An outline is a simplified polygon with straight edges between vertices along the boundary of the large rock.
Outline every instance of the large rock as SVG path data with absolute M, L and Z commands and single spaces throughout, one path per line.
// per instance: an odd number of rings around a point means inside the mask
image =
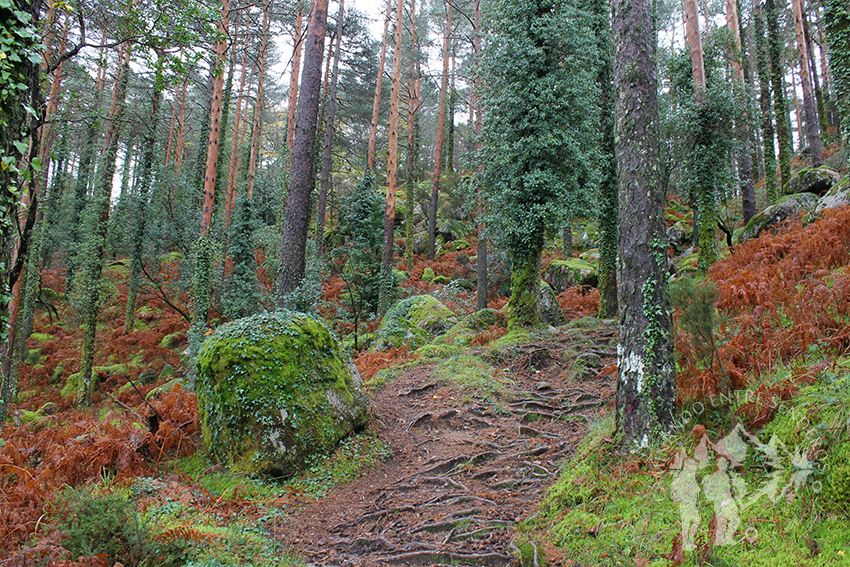
M 239 471 L 276 476 L 287 476 L 299 471 L 308 455 L 332 451 L 340 440 L 367 424 L 369 407 L 355 366 L 344 358 L 336 340 L 322 322 L 306 314 L 286 311 L 247 317 L 222 326 L 202 346 L 198 359 L 196 384 L 204 442 L 213 457 Z
M 375 351 L 406 345 L 414 348 L 430 342 L 432 338 L 444 332 L 458 322 L 458 317 L 442 303 L 431 295 L 420 295 L 405 299 L 395 304 L 387 313 L 375 333 L 376 339 L 371 351 Z
M 845 205 L 850 204 L 850 176 L 832 187 L 827 193 L 821 196 L 817 204 L 815 211 L 820 212 L 825 209 L 829 209 L 838 208 Z
M 826 167 L 821 167 L 813 169 L 807 169 L 801 170 L 792 176 L 788 186 L 788 194 L 813 193 L 819 196 L 828 192 L 832 187 L 840 181 L 841 175 L 837 172 Z
M 570 287 L 581 285 L 587 285 L 593 287 L 598 286 L 598 276 L 596 267 L 591 263 L 582 259 L 576 258 L 571 258 L 566 260 L 553 260 L 548 266 L 544 275 L 544 280 L 558 293 L 563 291 Z
M 818 202 L 817 196 L 811 193 L 799 193 L 783 197 L 776 203 L 758 212 L 748 223 L 740 235 L 740 242 L 745 242 L 761 235 L 765 230 L 769 230 L 785 220 L 804 212 L 810 212 L 814 210 Z

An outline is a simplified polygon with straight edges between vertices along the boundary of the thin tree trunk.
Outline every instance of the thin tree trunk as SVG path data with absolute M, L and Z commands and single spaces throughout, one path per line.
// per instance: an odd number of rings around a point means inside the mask
M 838 125 L 840 129 L 845 159 L 850 163 L 850 47 L 850 8 L 845 0 L 825 0 L 824 29 L 828 50 Z
M 181 91 L 180 104 L 180 109 L 178 125 L 177 139 L 175 149 L 175 164 L 174 169 L 175 173 L 178 173 L 182 165 L 182 160 L 184 155 L 185 145 L 184 139 L 185 133 L 185 114 L 187 89 L 189 78 L 188 73 L 184 78 Z
M 277 280 L 277 306 L 282 308 L 285 304 L 287 294 L 299 286 L 304 276 L 306 246 L 310 207 L 310 196 L 313 186 L 313 163 L 318 112 L 321 89 L 323 53 L 327 19 L 328 0 L 314 0 L 307 32 L 303 74 L 300 90 L 289 187 L 285 206 L 281 244 L 281 265 Z
M 442 76 L 435 145 L 435 156 L 429 219 L 428 252 L 428 259 L 435 260 L 437 210 L 439 197 L 443 138 L 443 132 L 445 116 L 446 97 L 447 93 L 450 50 L 451 22 L 451 6 L 446 4 L 446 27 L 443 50 L 443 57 Z
M 791 74 L 791 97 L 793 101 L 796 120 L 796 124 L 799 143 L 799 149 L 802 151 L 805 147 L 807 143 L 807 134 L 805 130 L 803 117 L 800 106 L 800 101 L 797 95 L 798 90 L 797 87 L 797 73 L 795 73 L 797 66 L 796 64 L 792 66 L 790 76 Z
M 302 40 L 302 30 L 303 14 L 299 2 L 299 6 L 295 21 L 294 40 L 295 40 L 288 96 L 287 123 L 287 130 L 286 145 L 291 151 L 294 143 L 295 131 L 295 122 L 297 105 L 299 77 L 301 64 Z
M 698 105 L 704 101 L 705 90 L 706 86 L 703 55 L 699 25 L 699 21 L 696 0 L 684 0 L 686 23 L 686 38 L 689 46 L 695 90 L 695 97 Z
M 814 43 L 811 36 L 811 27 L 808 18 L 804 11 L 803 25 L 808 58 L 815 98 L 817 105 L 817 112 L 819 120 L 819 125 L 822 142 L 826 144 L 829 142 L 829 127 L 827 113 L 826 109 L 827 105 L 827 94 L 822 87 L 820 78 L 817 69 L 817 64 L 815 58 Z
M 392 16 L 392 0 L 387 0 L 386 15 L 380 51 L 378 71 L 375 94 L 373 101 L 372 118 L 371 122 L 367 158 L 367 174 L 373 170 L 375 149 L 381 96 L 382 92 L 382 84 L 384 71 L 389 28 L 389 24 Z
M 405 220 L 405 258 L 407 270 L 412 272 L 413 266 L 415 187 L 418 180 L 418 134 L 419 82 L 420 78 L 419 69 L 419 47 L 416 21 L 415 0 L 411 0 L 410 16 L 411 42 L 414 47 L 409 70 L 408 101 L 406 175 L 405 186 L 405 197 L 407 208 L 407 212 Z
M 478 212 L 477 235 L 478 239 L 477 248 L 477 283 L 476 306 L 478 310 L 486 309 L 488 302 L 488 293 L 489 289 L 487 265 L 487 254 L 488 250 L 486 234 L 484 193 L 480 183 L 476 186 Z M 481 138 L 482 124 L 482 114 L 479 93 L 480 86 L 476 77 L 473 96 L 475 113 L 475 151 L 480 151 L 482 144 Z M 476 58 L 476 66 L 481 54 L 481 38 L 480 21 L 481 17 L 480 0 L 475 0 L 474 4 L 473 23 L 474 27 L 473 36 L 473 47 Z
M 225 212 L 225 230 L 229 228 L 230 220 L 235 194 L 235 186 L 236 166 L 238 150 L 241 139 L 242 110 L 243 106 L 247 69 L 247 58 L 248 54 L 247 41 L 248 36 L 246 33 L 246 44 L 243 50 L 242 66 L 237 97 L 236 115 L 234 121 L 234 126 L 232 136 L 228 176 L 228 182 L 226 191 Z
M 253 200 L 253 194 L 259 147 L 259 140 L 261 129 L 261 121 L 263 105 L 263 89 L 267 47 L 269 37 L 270 15 L 270 0 L 264 0 L 262 34 L 258 66 L 258 81 L 252 127 L 252 136 L 250 146 L 246 193 L 249 200 Z
M 388 153 L 387 178 L 387 188 L 384 227 L 384 242 L 381 266 L 381 280 L 379 294 L 379 313 L 385 313 L 389 308 L 392 300 L 393 276 L 394 231 L 397 185 L 398 161 L 398 133 L 401 66 L 402 52 L 403 0 L 396 0 L 397 6 L 395 32 L 394 37 L 395 41 L 391 82 Z
M 328 106 L 323 153 L 323 158 L 317 215 L 316 252 L 318 257 L 323 256 L 327 201 L 332 163 L 332 154 L 334 134 L 334 127 L 339 69 L 339 65 L 344 27 L 344 0 L 340 0 L 340 5 L 337 17 L 337 35 L 334 48 L 333 69 L 328 98 Z
M 801 85 L 803 92 L 803 102 L 806 119 L 806 127 L 811 163 L 814 168 L 824 164 L 822 155 L 823 149 L 820 134 L 820 126 L 817 111 L 817 105 L 812 87 L 811 72 L 809 65 L 809 58 L 804 29 L 804 15 L 803 0 L 791 0 L 794 17 L 794 24 L 799 60 Z

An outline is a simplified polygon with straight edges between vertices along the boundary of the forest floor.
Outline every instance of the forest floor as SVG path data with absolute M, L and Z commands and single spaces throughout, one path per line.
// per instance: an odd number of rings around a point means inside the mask
M 326 496 L 307 505 L 277 529 L 275 536 L 296 554 L 304 556 L 313 565 L 344 566 L 409 565 L 515 565 L 517 550 L 514 544 L 515 526 L 537 512 L 537 504 L 558 475 L 559 465 L 572 454 L 589 421 L 596 418 L 614 394 L 613 378 L 604 371 L 615 361 L 613 328 L 598 328 L 580 334 L 579 345 L 573 328 L 541 340 L 515 347 L 510 359 L 499 361 L 510 385 L 497 400 L 486 401 L 466 394 L 454 383 L 434 376 L 434 364 L 415 365 L 372 391 L 373 424 L 379 437 L 389 446 L 391 457 L 352 482 L 338 485 Z M 580 382 L 570 370 L 576 358 L 595 361 Z M 558 565 L 550 549 L 550 565 Z

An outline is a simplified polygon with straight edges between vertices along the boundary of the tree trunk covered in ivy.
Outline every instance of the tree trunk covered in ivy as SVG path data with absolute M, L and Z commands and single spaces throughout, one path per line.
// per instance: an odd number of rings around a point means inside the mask
M 81 351 L 80 381 L 77 402 L 81 407 L 89 407 L 95 384 L 93 380 L 93 368 L 96 328 L 100 302 L 101 277 L 104 259 L 104 250 L 108 226 L 113 178 L 115 173 L 121 125 L 124 112 L 129 73 L 130 47 L 123 43 L 106 129 L 102 164 L 98 173 L 95 189 L 84 213 L 83 226 L 84 241 L 78 255 L 81 272 L 81 278 L 78 284 L 80 296 L 80 309 L 84 322 L 84 330 Z
M 165 84 L 162 69 L 164 52 L 159 52 L 159 59 L 157 63 L 151 102 L 150 119 L 143 140 L 143 148 L 135 198 L 135 205 L 132 217 L 131 260 L 125 316 L 125 333 L 133 332 L 135 325 L 135 311 L 141 273 L 144 240 L 147 224 L 148 213 L 147 208 L 153 181 L 153 169 L 154 155 L 157 148 L 157 129 L 163 89 Z
M 441 85 L 438 110 L 435 149 L 434 168 L 432 180 L 432 189 L 429 214 L 428 248 L 427 255 L 429 260 L 435 260 L 437 212 L 439 197 L 443 138 L 448 82 L 450 51 L 451 21 L 451 5 L 446 4 L 446 24 L 443 48 L 443 57 Z
M 776 153 L 774 143 L 774 130 L 771 109 L 772 104 L 769 75 L 769 55 L 767 43 L 765 36 L 763 12 L 761 2 L 756 6 L 755 13 L 754 26 L 756 57 L 760 88 L 759 102 L 761 113 L 761 124 L 764 152 L 765 190 L 765 205 L 772 205 L 778 197 L 776 182 Z
M 394 47 L 390 104 L 387 176 L 387 191 L 385 205 L 383 242 L 378 309 L 379 313 L 386 313 L 394 298 L 394 277 L 393 273 L 394 239 L 394 228 L 396 209 L 396 196 L 398 189 L 397 179 L 398 175 L 398 134 L 400 106 L 403 12 L 404 0 L 396 0 L 397 4 L 395 29 L 394 34 Z
M 673 425 L 676 391 L 673 357 L 672 324 L 666 297 L 667 275 L 666 240 L 663 207 L 664 196 L 660 190 L 655 42 L 652 26 L 652 3 L 648 0 L 613 0 L 614 80 L 616 95 L 616 143 L 620 212 L 619 269 L 619 309 L 618 376 L 616 418 L 618 432 L 625 446 L 644 446 L 659 442 Z
M 339 63 L 341 55 L 342 41 L 344 30 L 344 19 L 345 15 L 344 0 L 340 0 L 340 5 L 337 17 L 337 34 L 334 47 L 333 67 L 328 96 L 326 126 L 324 139 L 323 156 L 318 207 L 317 212 L 316 245 L 316 257 L 322 257 L 324 248 L 324 236 L 327 212 L 327 199 L 329 190 L 332 164 L 332 153 L 334 137 L 334 127 L 337 98 L 337 91 L 339 79 Z
M 778 16 L 778 10 L 774 0 L 765 0 L 764 9 L 768 40 L 768 51 L 770 58 L 770 78 L 773 94 L 774 111 L 779 152 L 779 163 L 780 175 L 779 186 L 781 192 L 790 180 L 791 172 L 790 164 L 791 154 L 793 153 L 790 121 L 784 81 L 784 68 L 782 62 L 782 55 L 785 45 L 779 29 Z
M 838 113 L 845 158 L 850 163 L 850 7 L 845 0 L 824 0 L 825 11 L 824 18 L 824 31 L 828 49 L 836 108 Z
M 261 131 L 263 103 L 264 78 L 266 66 L 266 55 L 269 38 L 270 16 L 270 0 L 265 0 L 263 4 L 263 18 L 259 58 L 257 66 L 257 88 L 252 125 L 252 134 L 249 149 L 249 157 L 247 174 L 246 193 L 249 200 L 253 200 L 253 194 L 259 150 L 259 139 Z
M 323 55 L 327 16 L 328 0 L 314 0 L 305 40 L 304 64 L 296 120 L 296 128 L 290 173 L 289 189 L 286 200 L 281 241 L 281 263 L 277 281 L 277 306 L 281 308 L 285 305 L 285 296 L 299 286 L 304 276 L 307 234 L 310 212 L 310 196 L 313 185 L 314 172 L 313 163 L 319 102 L 321 89 Z
M 811 164 L 814 168 L 823 164 L 821 135 L 817 109 L 817 105 L 812 87 L 811 72 L 807 47 L 805 38 L 804 23 L 804 13 L 803 0 L 791 0 L 793 12 L 795 34 L 800 70 L 801 85 L 803 93 L 803 101 L 806 123 L 806 130 L 809 148 Z
M 814 50 L 814 44 L 811 38 L 811 26 L 805 10 L 803 16 L 803 27 L 806 45 L 807 55 L 812 78 L 813 87 L 817 108 L 817 113 L 819 120 L 820 135 L 823 143 L 828 144 L 830 139 L 827 112 L 827 98 L 828 94 L 821 87 L 821 79 L 818 74 Z
M 488 226 L 509 252 L 512 264 L 509 327 L 532 326 L 540 323 L 541 254 L 546 238 L 552 238 L 565 222 L 590 205 L 586 185 L 597 182 L 596 168 L 600 160 L 596 145 L 599 122 L 596 85 L 597 57 L 591 17 L 575 3 L 552 0 L 500 0 L 494 4 L 488 45 L 481 63 L 485 120 L 482 136 L 482 185 L 487 191 Z
M 741 110 L 735 121 L 737 158 L 738 166 L 739 188 L 741 193 L 743 217 L 745 225 L 756 213 L 756 203 L 753 174 L 753 165 L 750 140 L 749 112 L 746 110 L 750 101 L 744 71 L 745 52 L 743 47 L 738 16 L 737 0 L 726 0 L 727 14 L 727 25 L 733 40 L 732 64 L 734 81 L 733 86 L 733 97 Z
M 601 152 L 602 156 L 600 189 L 598 195 L 598 219 L 600 236 L 599 249 L 599 265 L 600 317 L 613 318 L 618 314 L 616 276 L 618 236 L 618 199 L 617 166 L 614 142 L 614 99 L 612 89 L 613 72 L 612 59 L 613 49 L 609 16 L 610 12 L 610 0 L 591 0 L 587 5 L 594 18 L 594 32 L 599 58 L 596 81 L 599 89 Z
M 237 93 L 236 115 L 235 115 L 232 135 L 228 173 L 228 181 L 226 189 L 225 204 L 225 213 L 224 225 L 226 231 L 230 224 L 231 213 L 234 201 L 235 184 L 237 169 L 237 159 L 241 134 L 242 117 L 242 113 L 246 82 L 248 49 L 246 44 L 243 48 L 243 54 L 241 66 L 239 86 Z M 248 34 L 246 34 L 246 41 L 247 43 Z

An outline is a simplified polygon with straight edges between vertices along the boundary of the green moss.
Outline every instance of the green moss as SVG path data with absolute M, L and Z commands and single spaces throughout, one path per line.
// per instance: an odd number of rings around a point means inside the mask
M 488 363 L 476 356 L 465 354 L 461 354 L 446 359 L 437 366 L 432 373 L 432 377 L 455 384 L 461 392 L 480 399 L 488 403 L 499 404 L 513 383 L 504 375 L 498 372 Z
M 343 361 L 339 345 L 322 322 L 308 315 L 286 311 L 248 317 L 222 326 L 204 344 L 199 354 L 197 366 L 197 389 L 204 442 L 213 457 L 241 471 L 274 475 L 291 475 L 299 469 L 309 454 L 330 452 L 342 438 L 365 425 L 368 418 L 365 399 L 360 389 L 359 375 L 352 375 L 350 364 Z
M 540 271 L 541 249 L 536 249 L 526 256 L 513 258 L 511 277 L 511 296 L 508 303 L 509 313 L 509 327 L 532 327 L 537 326 L 541 323 L 540 305 Z
M 439 275 L 441 276 L 435 276 L 432 281 L 433 282 L 431 283 L 444 285 L 445 284 L 449 281 L 447 277 L 445 276 Z
M 375 334 L 375 343 L 371 350 L 373 351 L 405 345 L 416 347 L 427 343 L 434 337 L 441 334 L 458 322 L 457 316 L 434 297 L 429 295 L 420 295 L 411 297 L 398 302 L 387 312 Z
M 562 291 L 570 287 L 581 285 L 585 285 L 595 287 L 598 285 L 598 273 L 597 262 L 593 263 L 587 260 L 579 258 L 570 258 L 566 260 L 553 260 L 549 265 L 546 270 L 544 279 L 557 291 Z
M 35 332 L 30 335 L 29 338 L 37 343 L 43 343 L 49 341 L 55 340 L 55 336 L 48 334 Z
M 435 274 L 432 268 L 426 267 L 423 272 L 420 278 L 421 281 L 428 282 L 433 281 Z

